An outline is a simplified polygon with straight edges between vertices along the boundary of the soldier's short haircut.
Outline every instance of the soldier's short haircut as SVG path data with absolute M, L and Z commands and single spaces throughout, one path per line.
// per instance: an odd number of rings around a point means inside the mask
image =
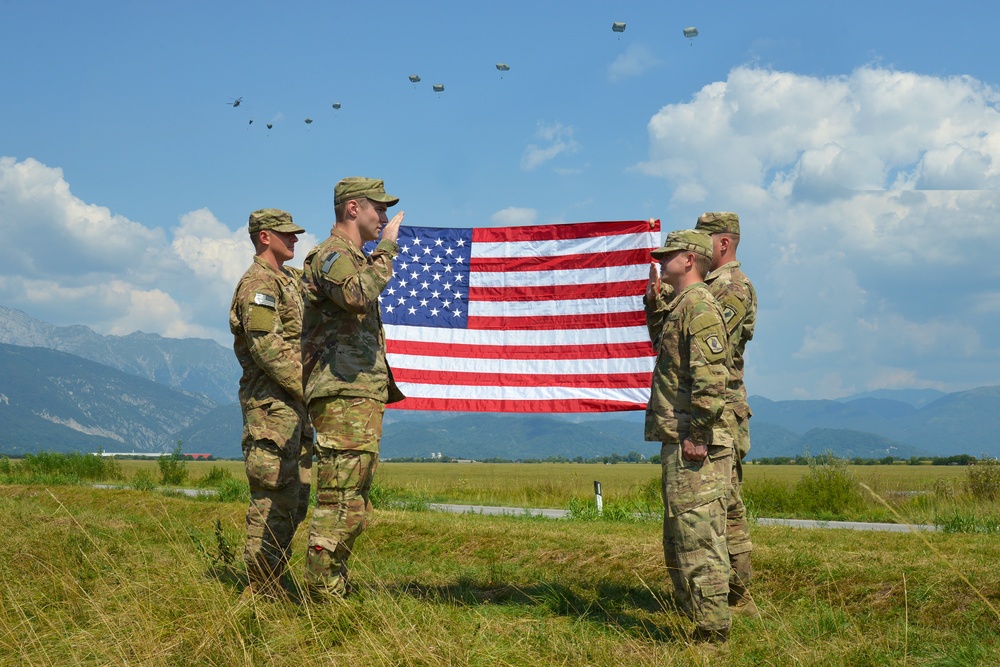
M 371 201 L 365 197 L 361 197 L 356 199 L 349 199 L 334 207 L 335 215 L 335 220 L 339 222 L 344 220 L 344 215 L 346 204 L 350 201 L 357 201 L 362 208 L 364 208 L 371 205 Z
M 708 273 L 711 267 L 712 259 L 700 254 L 692 253 L 694 260 L 694 265 L 701 278 L 704 278 Z

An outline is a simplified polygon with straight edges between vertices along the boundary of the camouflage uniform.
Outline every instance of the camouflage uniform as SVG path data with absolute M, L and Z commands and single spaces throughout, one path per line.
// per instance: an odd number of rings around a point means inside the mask
M 317 430 L 317 504 L 310 528 L 306 567 L 306 583 L 314 593 L 342 596 L 347 593 L 347 563 L 355 541 L 367 524 L 373 510 L 368 496 L 378 461 L 385 403 L 401 398 L 392 381 L 385 351 L 385 338 L 377 299 L 392 275 L 392 261 L 400 249 L 394 241 L 381 240 L 368 258 L 342 230 L 335 225 L 329 238 L 310 251 L 305 260 L 303 280 L 304 326 L 302 342 L 303 374 L 308 411 Z M 354 178 L 341 181 L 335 190 L 335 205 L 350 199 L 365 198 L 393 204 L 399 200 L 386 195 L 381 181 Z
M 721 424 L 727 374 L 727 354 L 722 312 L 703 282 L 684 287 L 668 304 L 659 294 L 653 303 L 646 303 L 647 322 L 654 333 L 652 340 L 657 357 L 646 415 L 645 440 L 661 441 L 662 490 L 664 502 L 663 544 L 666 564 L 676 590 L 700 632 L 727 634 L 729 629 L 728 586 L 729 569 L 725 531 L 726 496 L 732 464 L 732 444 Z M 678 249 L 711 255 L 710 239 L 686 230 L 669 234 L 665 245 L 653 253 L 656 257 Z M 701 462 L 686 461 L 681 454 L 684 439 L 708 446 L 708 456 Z
M 749 424 L 751 413 L 744 384 L 744 351 L 747 342 L 752 339 L 756 320 L 757 296 L 754 287 L 741 269 L 739 261 L 731 261 L 709 273 L 705 281 L 722 308 L 732 360 L 729 370 L 724 421 L 734 442 L 735 453 L 727 513 L 727 536 L 730 564 L 730 603 L 737 606 L 746 602 L 752 574 L 751 557 L 752 545 L 745 505 L 741 495 L 743 477 L 742 462 L 750 449 Z M 703 213 L 695 228 L 708 234 L 719 233 L 740 234 L 739 219 L 735 213 Z
M 239 392 L 244 425 L 242 446 L 251 499 L 246 519 L 247 537 L 244 554 L 251 586 L 263 589 L 277 582 L 287 565 L 292 537 L 308 508 L 312 451 L 312 429 L 306 421 L 301 379 L 301 358 L 300 339 L 303 308 L 297 270 L 285 267 L 277 271 L 258 255 L 236 286 L 230 310 L 230 327 L 234 337 L 234 351 L 243 370 Z M 292 223 L 290 214 L 274 209 L 263 209 L 250 215 L 250 234 L 266 229 L 296 233 L 304 231 Z

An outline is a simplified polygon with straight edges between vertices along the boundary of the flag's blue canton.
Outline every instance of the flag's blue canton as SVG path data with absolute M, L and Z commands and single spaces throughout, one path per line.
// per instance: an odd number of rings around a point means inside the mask
M 401 251 L 393 262 L 393 276 L 379 297 L 383 321 L 388 324 L 462 328 L 467 326 L 468 312 L 469 263 L 471 255 L 472 229 L 401 227 L 397 241 Z M 366 251 L 373 249 L 366 244 Z

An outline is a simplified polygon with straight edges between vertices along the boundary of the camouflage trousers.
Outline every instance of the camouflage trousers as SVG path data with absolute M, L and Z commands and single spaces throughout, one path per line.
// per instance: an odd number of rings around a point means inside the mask
M 721 445 L 709 445 L 709 456 L 702 462 L 685 461 L 682 456 L 680 443 L 663 442 L 661 449 L 662 487 L 664 503 L 663 543 L 665 562 L 676 591 L 686 611 L 701 631 L 728 631 L 731 620 L 728 603 L 729 583 L 729 563 L 726 541 L 726 513 L 727 493 L 732 467 L 732 448 Z
M 304 520 L 308 507 L 311 477 L 313 430 L 293 408 L 281 402 L 276 401 L 244 411 L 245 426 L 242 447 L 251 498 L 246 518 L 247 538 L 244 550 L 244 558 L 251 587 L 263 590 L 276 584 L 285 571 L 290 554 L 290 545 L 298 524 Z
M 741 495 L 743 479 L 742 461 L 749 449 L 749 416 L 741 417 L 727 405 L 723 419 L 725 426 L 733 438 L 735 454 L 733 458 L 729 498 L 727 508 L 726 529 L 730 568 L 730 602 L 735 605 L 743 603 L 747 598 L 752 575 L 751 552 L 753 547 L 750 536 L 750 529 L 746 514 L 746 507 Z
M 317 504 L 310 527 L 306 564 L 305 582 L 315 596 L 345 596 L 348 591 L 348 561 L 356 540 L 366 527 L 373 512 L 369 494 L 378 463 L 384 404 L 371 399 L 357 398 L 314 399 L 310 404 L 310 414 L 316 429 Z

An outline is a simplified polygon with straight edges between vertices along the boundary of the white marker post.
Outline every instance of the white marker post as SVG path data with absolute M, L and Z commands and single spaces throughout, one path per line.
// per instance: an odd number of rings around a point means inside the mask
M 603 511 L 603 504 L 601 484 L 600 482 L 595 480 L 594 483 L 595 499 L 597 510 L 598 516 L 602 515 Z

